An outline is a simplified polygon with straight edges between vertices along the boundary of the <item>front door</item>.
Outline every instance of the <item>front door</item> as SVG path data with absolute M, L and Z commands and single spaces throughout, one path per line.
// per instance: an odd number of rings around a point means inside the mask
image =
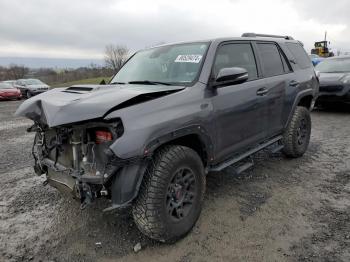
M 215 150 L 216 160 L 220 161 L 229 154 L 236 153 L 250 145 L 257 143 L 262 138 L 262 122 L 261 113 L 263 105 L 261 96 L 257 94 L 265 86 L 265 79 L 259 79 L 255 56 L 252 46 L 250 42 L 234 42 L 223 44 L 218 48 L 214 64 L 212 73 L 215 78 L 220 69 L 224 68 L 235 67 L 245 68 L 248 72 L 249 79 L 245 83 L 227 86 L 213 89 L 213 93 L 212 102 L 215 114 L 215 126 L 217 131 L 216 136 L 216 146 Z

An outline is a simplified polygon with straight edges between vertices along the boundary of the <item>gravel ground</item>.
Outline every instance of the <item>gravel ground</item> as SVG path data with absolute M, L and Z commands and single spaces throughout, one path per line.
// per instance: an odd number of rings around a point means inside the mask
M 45 178 L 34 176 L 30 151 L 33 135 L 24 131 L 30 125 L 30 121 L 12 116 L 20 102 L 0 102 L 0 137 L 2 141 L 0 151 L 0 261 L 189 261 L 350 261 L 350 109 L 339 109 L 335 111 L 323 111 L 317 110 L 312 113 L 313 129 L 310 146 L 304 157 L 297 159 L 286 159 L 280 153 L 272 154 L 261 152 L 255 156 L 256 166 L 240 176 L 232 176 L 232 169 L 227 168 L 224 172 L 209 174 L 207 180 L 207 191 L 203 212 L 193 231 L 184 239 L 172 245 L 158 244 L 144 237 L 139 233 L 130 216 L 129 210 L 107 213 L 100 211 L 109 204 L 102 200 L 96 202 L 84 211 L 79 210 L 79 203 L 62 197 L 55 189 L 42 185 Z M 141 243 L 141 250 L 136 253 L 133 249 L 137 243 Z

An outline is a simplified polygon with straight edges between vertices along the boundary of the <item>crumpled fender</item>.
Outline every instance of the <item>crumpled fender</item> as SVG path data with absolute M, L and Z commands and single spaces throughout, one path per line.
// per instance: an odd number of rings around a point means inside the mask
M 212 119 L 213 108 L 210 99 L 205 97 L 206 92 L 203 92 L 204 85 L 197 85 L 185 89 L 176 93 L 153 100 L 146 103 L 115 111 L 105 117 L 107 119 L 119 118 L 123 121 L 124 133 L 110 147 L 116 156 L 123 159 L 144 156 L 151 153 L 153 143 L 162 138 L 174 139 L 180 136 L 188 134 L 198 134 L 206 144 L 212 144 L 208 135 L 213 131 L 214 127 Z M 192 92 L 196 94 L 185 95 L 184 92 Z M 182 99 L 181 103 L 177 100 Z

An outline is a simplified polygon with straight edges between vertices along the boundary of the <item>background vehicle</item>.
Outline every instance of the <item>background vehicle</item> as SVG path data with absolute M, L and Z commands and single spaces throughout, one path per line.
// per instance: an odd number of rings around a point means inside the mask
M 329 42 L 327 40 L 327 32 L 325 32 L 325 37 L 323 41 L 319 41 L 314 43 L 314 49 L 311 50 L 311 54 L 313 54 L 317 55 L 321 57 L 333 57 L 334 55 L 334 53 L 329 50 L 328 46 Z
M 311 60 L 313 65 L 315 66 L 321 62 L 321 60 L 322 62 L 324 58 L 321 57 L 315 54 L 313 54 L 309 55 L 309 56 Z
M 49 90 L 49 86 L 41 81 L 37 79 L 20 79 L 16 81 L 15 86 L 17 88 L 21 91 L 22 95 L 28 98 L 29 98 L 35 95 L 45 92 Z
M 112 204 L 106 211 L 131 205 L 134 219 L 139 229 L 148 236 L 156 240 L 171 242 L 187 234 L 194 225 L 200 215 L 205 189 L 206 174 L 211 171 L 218 171 L 232 165 L 238 174 L 253 165 L 249 157 L 260 150 L 268 147 L 274 152 L 282 150 L 287 157 L 301 157 L 307 149 L 311 131 L 310 112 L 318 92 L 318 81 L 312 64 L 301 44 L 290 37 L 249 34 L 236 38 L 223 38 L 205 41 L 165 45 L 148 49 L 138 52 L 127 61 L 107 86 L 76 86 L 52 90 L 24 102 L 17 111 L 17 115 L 26 116 L 36 122 L 29 130 L 36 133 L 33 149 L 36 174 L 47 174 L 47 182 L 61 190 L 72 193 L 80 200 L 82 209 L 96 198 L 102 196 L 111 199 Z
M 350 56 L 337 56 L 339 57 L 328 58 L 318 65 L 316 66 L 315 70 L 319 72 L 320 89 L 320 93 L 317 102 L 325 106 L 340 102 L 350 103 Z
M 13 87 L 15 87 L 16 80 L 5 80 L 7 81 L 3 81 L 1 82 L 6 83 L 12 86 Z
M 22 96 L 20 90 L 19 90 L 15 88 L 11 85 L 8 83 L 4 82 L 0 82 L 0 100 L 18 99 L 21 99 Z

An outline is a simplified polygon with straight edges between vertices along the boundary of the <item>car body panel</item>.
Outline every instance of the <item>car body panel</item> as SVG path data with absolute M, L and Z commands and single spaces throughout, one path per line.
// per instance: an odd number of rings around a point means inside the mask
M 124 86 L 120 85 L 116 86 L 83 86 L 65 88 L 57 88 L 26 100 L 17 111 L 15 115 L 24 116 L 36 121 L 44 123 L 51 127 L 94 119 L 101 118 L 111 109 L 130 99 L 142 94 L 147 94 L 170 91 L 175 91 L 183 89 L 183 87 L 174 87 L 160 86 L 162 87 L 144 86 L 130 85 Z
M 350 92 L 350 83 L 345 83 L 341 80 L 346 77 L 350 76 L 350 72 L 348 73 L 320 73 L 320 96 L 325 96 L 330 95 L 339 97 L 344 96 Z
M 0 100 L 16 99 L 20 99 L 22 97 L 21 93 L 18 89 L 14 88 L 9 88 L 11 89 L 0 89 Z

